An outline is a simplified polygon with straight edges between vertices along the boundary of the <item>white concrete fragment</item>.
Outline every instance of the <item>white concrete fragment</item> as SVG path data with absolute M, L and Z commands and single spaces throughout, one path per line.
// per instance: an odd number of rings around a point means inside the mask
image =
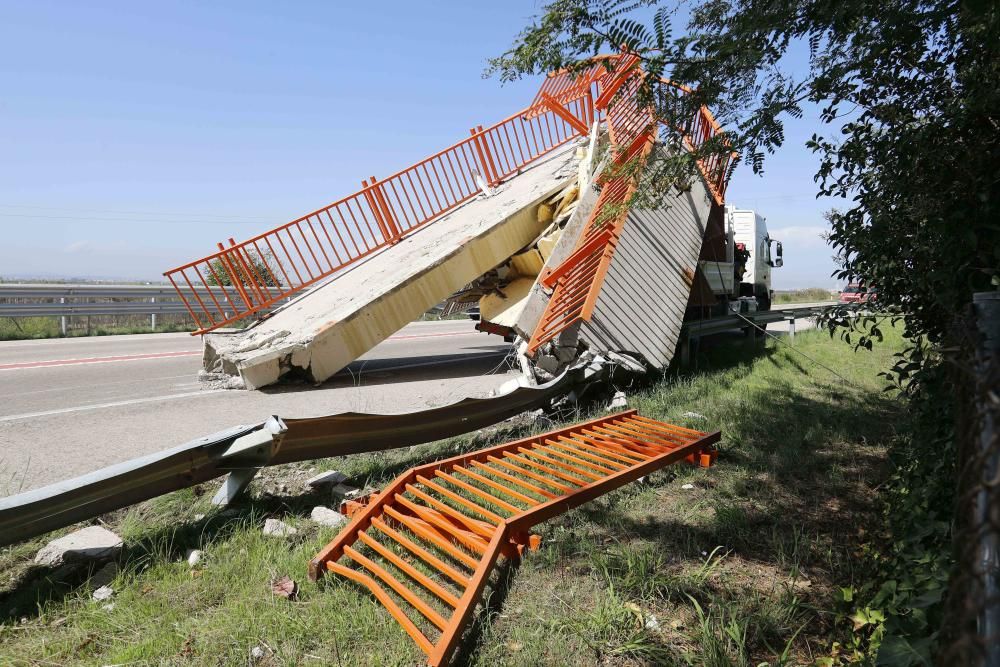
M 345 524 L 350 520 L 345 515 L 324 506 L 318 506 L 312 509 L 310 517 L 313 521 L 322 525 L 336 528 Z
M 698 419 L 703 420 L 707 418 L 705 416 L 695 412 L 688 411 L 683 413 L 682 412 L 682 417 L 693 419 Z
M 112 558 L 120 551 L 122 544 L 122 539 L 114 533 L 100 526 L 90 526 L 50 542 L 37 553 L 35 559 L 36 564 L 52 566 L 59 565 L 67 561 L 102 560 Z
M 691 490 L 695 489 L 695 485 L 688 483 L 681 485 L 681 489 L 686 490 Z
M 189 550 L 187 556 L 187 561 L 190 567 L 195 567 L 200 561 L 202 557 L 203 553 L 201 550 L 194 549 L 196 550 Z
M 263 529 L 263 533 L 266 535 L 280 537 L 285 537 L 293 535 L 297 533 L 297 529 L 277 519 L 266 519 Z
M 114 594 L 114 590 L 109 586 L 102 586 L 93 592 L 92 596 L 95 601 L 104 601 L 110 599 Z
M 323 487 L 336 485 L 346 480 L 347 476 L 343 473 L 339 471 L 334 470 L 320 473 L 305 481 L 305 485 L 309 487 L 318 489 Z
M 617 391 L 614 395 L 612 400 L 608 407 L 608 411 L 612 411 L 625 409 L 628 405 L 625 393 L 621 391 Z

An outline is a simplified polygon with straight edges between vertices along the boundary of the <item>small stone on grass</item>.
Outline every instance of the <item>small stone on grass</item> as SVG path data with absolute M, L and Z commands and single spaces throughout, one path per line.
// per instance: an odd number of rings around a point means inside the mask
M 285 537 L 293 535 L 297 533 L 297 529 L 277 519 L 272 518 L 265 521 L 263 528 L 263 533 L 266 535 L 281 537 Z
M 35 559 L 36 564 L 52 566 L 60 565 L 67 561 L 96 561 L 110 559 L 117 555 L 123 543 L 121 538 L 114 533 L 100 526 L 90 526 L 59 538 L 50 542 L 37 553 Z
M 110 599 L 114 594 L 114 590 L 109 586 L 105 585 L 97 589 L 93 592 L 92 596 L 95 601 L 104 601 Z
M 322 525 L 336 528 L 346 524 L 349 520 L 347 517 L 339 512 L 323 506 L 318 506 L 313 508 L 310 517 L 313 521 Z

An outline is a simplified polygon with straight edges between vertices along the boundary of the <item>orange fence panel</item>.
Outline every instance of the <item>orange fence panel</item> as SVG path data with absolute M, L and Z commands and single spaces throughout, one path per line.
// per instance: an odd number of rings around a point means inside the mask
M 712 462 L 720 433 L 704 433 L 641 417 L 633 410 L 421 466 L 405 472 L 357 511 L 342 532 L 309 562 L 309 576 L 314 580 L 330 571 L 367 588 L 425 654 L 431 666 L 448 664 L 480 599 L 490 572 L 500 557 L 519 558 L 525 547 L 537 549 L 541 539 L 528 533 L 534 526 L 667 465 L 684 460 L 706 466 Z

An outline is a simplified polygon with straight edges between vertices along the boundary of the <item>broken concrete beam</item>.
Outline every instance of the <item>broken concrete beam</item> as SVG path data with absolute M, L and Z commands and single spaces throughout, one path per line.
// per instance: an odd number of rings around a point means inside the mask
M 114 533 L 100 526 L 89 526 L 57 539 L 50 542 L 37 553 L 35 559 L 36 564 L 51 566 L 56 566 L 66 562 L 92 561 L 110 559 L 118 554 L 123 543 L 121 538 Z
M 537 219 L 537 206 L 575 180 L 577 165 L 572 145 L 515 176 L 498 187 L 492 198 L 472 200 L 340 274 L 330 282 L 311 290 L 254 327 L 241 332 L 206 335 L 203 360 L 209 373 L 239 373 L 248 389 L 264 387 L 295 368 L 315 383 L 325 380 L 457 290 L 502 263 L 535 240 L 545 227 Z

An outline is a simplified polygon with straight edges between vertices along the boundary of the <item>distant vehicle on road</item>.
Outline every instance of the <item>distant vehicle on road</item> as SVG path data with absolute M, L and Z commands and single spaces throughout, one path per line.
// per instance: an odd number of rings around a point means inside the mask
M 850 283 L 845 289 L 841 291 L 839 298 L 839 303 L 865 303 L 876 300 L 877 290 L 872 287 L 864 287 L 856 283 Z

